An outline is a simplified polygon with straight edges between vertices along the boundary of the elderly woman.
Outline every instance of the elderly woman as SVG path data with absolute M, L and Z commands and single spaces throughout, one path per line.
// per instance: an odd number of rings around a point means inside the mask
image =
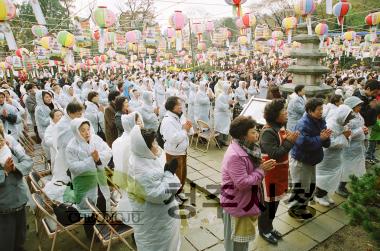
M 368 128 L 364 124 L 364 118 L 360 115 L 361 106 L 363 102 L 360 98 L 354 96 L 347 98 L 343 103 L 348 106 L 353 110 L 354 118 L 349 122 L 347 126 L 352 132 L 349 146 L 343 149 L 342 158 L 342 175 L 340 184 L 338 189 L 336 193 L 346 198 L 349 194 L 348 190 L 346 189 L 346 185 L 349 180 L 349 176 L 354 175 L 358 177 L 362 176 L 366 173 L 365 162 L 365 148 L 364 141 L 368 132 Z
M 276 160 L 268 160 L 261 164 L 261 151 L 258 142 L 259 134 L 256 129 L 257 123 L 249 117 L 240 116 L 233 120 L 229 132 L 233 139 L 224 156 L 222 164 L 222 175 L 221 202 L 224 212 L 224 243 L 226 251 L 243 251 L 248 250 L 249 242 L 255 239 L 255 231 L 257 219 L 262 210 L 264 210 L 261 187 L 261 184 L 264 177 L 264 172 L 273 169 L 276 163 Z
M 274 169 L 266 173 L 265 178 L 265 187 L 264 192 L 266 209 L 259 217 L 258 225 L 260 234 L 266 241 L 272 244 L 277 244 L 277 241 L 283 237 L 278 231 L 273 228 L 273 221 L 280 201 L 285 194 L 288 188 L 288 175 L 289 163 L 288 159 L 289 153 L 299 135 L 299 132 L 290 132 L 285 131 L 284 127 L 287 121 L 287 113 L 284 99 L 276 99 L 265 106 L 264 115 L 267 124 L 264 127 L 261 133 L 260 144 L 264 160 L 271 159 L 275 159 L 277 163 Z
M 121 116 L 124 114 L 128 114 L 129 108 L 129 102 L 126 97 L 122 96 L 118 96 L 115 100 L 115 123 L 117 130 L 118 137 L 120 137 L 123 133 L 123 127 L 121 121 Z
M 288 114 L 288 121 L 286 127 L 286 129 L 290 131 L 294 131 L 297 123 L 302 117 L 305 112 L 305 104 L 306 102 L 304 98 L 305 92 L 305 86 L 303 85 L 297 85 L 294 90 L 295 96 L 290 99 L 287 110 Z
M 349 146 L 350 138 L 352 131 L 347 125 L 354 117 L 354 115 L 351 108 L 346 105 L 341 105 L 336 110 L 333 115 L 329 116 L 327 120 L 327 128 L 332 129 L 331 143 L 330 147 L 324 150 L 324 157 L 321 163 L 316 166 L 316 189 L 314 199 L 317 202 L 321 205 L 327 207 L 335 203 L 329 196 L 329 193 L 335 192 L 339 184 L 341 176 L 342 155 L 343 149 Z
M 156 108 L 153 107 L 153 102 L 152 93 L 148 91 L 144 91 L 142 95 L 143 105 L 138 109 L 143 119 L 145 126 L 146 129 L 151 129 L 155 131 L 157 131 L 157 130 L 159 126 L 159 121 L 158 116 L 159 110 L 156 106 Z
M 74 136 L 69 142 L 65 151 L 65 155 L 71 176 L 73 186 L 75 201 L 82 216 L 86 216 L 91 215 L 90 211 L 86 203 L 86 198 L 87 198 L 96 204 L 101 211 L 110 211 L 110 191 L 107 182 L 106 174 L 104 169 L 109 161 L 112 155 L 111 149 L 108 146 L 99 136 L 95 135 L 89 120 L 82 118 L 76 118 L 71 121 L 71 129 Z M 86 225 L 84 226 L 87 237 L 91 239 L 93 228 L 92 230 L 93 219 L 86 217 Z
M 180 222 L 178 217 L 172 217 L 169 212 L 178 210 L 178 205 L 174 197 L 181 185 L 179 180 L 175 173 L 178 166 L 177 159 L 164 166 L 160 160 L 160 156 L 164 153 L 155 141 L 156 133 L 152 130 L 142 129 L 138 126 L 135 126 L 130 133 L 131 142 L 132 142 L 129 174 L 132 182 L 128 182 L 128 197 L 131 210 L 129 212 L 138 212 L 139 222 L 133 225 L 136 244 L 138 250 L 151 251 L 179 251 L 180 247 Z M 123 212 L 123 222 L 128 225 L 132 224 L 133 217 L 129 217 L 129 213 Z

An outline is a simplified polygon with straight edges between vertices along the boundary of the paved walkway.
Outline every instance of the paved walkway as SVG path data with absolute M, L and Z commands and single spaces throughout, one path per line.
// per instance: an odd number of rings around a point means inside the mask
M 209 195 L 218 193 L 214 185 L 220 185 L 221 175 L 221 162 L 225 151 L 212 148 L 206 153 L 191 148 L 188 153 L 188 181 L 196 185 L 195 189 L 187 185 L 185 191 L 196 200 L 187 204 L 195 204 L 197 215 L 187 220 L 182 220 L 182 224 L 181 228 L 183 235 L 183 240 L 181 251 L 194 251 L 198 250 L 219 251 L 223 251 L 223 225 L 222 218 L 217 216 L 222 212 L 216 208 L 217 200 L 209 199 Z M 277 246 L 270 245 L 258 236 L 254 242 L 252 242 L 249 250 L 272 251 L 270 250 L 293 251 L 306 251 L 311 249 L 325 240 L 349 222 L 348 218 L 341 207 L 344 198 L 334 194 L 333 198 L 337 205 L 328 208 L 315 204 L 311 205 L 316 211 L 316 216 L 312 220 L 301 223 L 290 217 L 287 213 L 287 206 L 281 201 L 274 223 L 275 228 L 284 235 L 283 241 L 279 241 Z

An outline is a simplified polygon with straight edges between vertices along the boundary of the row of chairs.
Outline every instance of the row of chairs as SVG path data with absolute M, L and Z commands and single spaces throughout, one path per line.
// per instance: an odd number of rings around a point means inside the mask
M 51 173 L 50 164 L 46 161 L 46 157 L 44 151 L 40 145 L 36 144 L 34 140 L 25 132 L 20 138 L 20 143 L 25 149 L 27 154 L 33 158 L 34 162 L 34 166 L 32 171 L 26 179 L 32 194 L 31 196 L 35 206 L 34 215 L 37 235 L 41 238 L 41 233 L 40 229 L 43 229 L 47 236 L 52 242 L 50 249 L 52 251 L 55 249 L 58 235 L 65 233 L 80 246 L 86 250 L 93 250 L 95 238 L 98 238 L 103 246 L 107 247 L 107 251 L 111 250 L 112 242 L 119 240 L 130 250 L 135 250 L 131 244 L 127 240 L 127 238 L 133 238 L 133 228 L 119 222 L 115 224 L 104 217 L 102 212 L 98 209 L 94 203 L 87 199 L 86 202 L 96 219 L 96 223 L 93 227 L 94 231 L 90 245 L 79 239 L 75 233 L 81 227 L 86 223 L 83 217 L 79 222 L 66 226 L 63 225 L 58 221 L 53 209 L 53 203 L 43 190 L 45 183 L 51 179 Z M 40 238 L 38 250 L 42 250 Z M 115 201 L 110 203 L 115 205 Z

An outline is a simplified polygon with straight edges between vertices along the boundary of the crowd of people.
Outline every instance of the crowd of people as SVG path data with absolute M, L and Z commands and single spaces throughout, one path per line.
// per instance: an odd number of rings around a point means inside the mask
M 235 68 L 212 72 L 178 72 L 135 70 L 124 73 L 89 73 L 82 77 L 72 72 L 52 75 L 49 71 L 40 72 L 37 78 L 24 81 L 17 79 L 2 81 L 0 88 L 0 214 L 0 240 L 10 250 L 22 250 L 26 230 L 25 207 L 29 199 L 23 176 L 31 171 L 33 162 L 17 141 L 28 126 L 33 126 L 36 141 L 42 145 L 51 169 L 52 179 L 44 185 L 44 193 L 53 201 L 74 203 L 80 215 L 85 218 L 84 230 L 88 238 L 92 238 L 94 219 L 85 199 L 91 200 L 104 214 L 115 210 L 120 213 L 120 221 L 133 227 L 135 240 L 138 250 L 180 250 L 179 220 L 171 216 L 168 211 L 184 204 L 188 199 L 183 191 L 187 175 L 187 151 L 189 147 L 189 137 L 200 132 L 199 121 L 203 121 L 220 134 L 217 139 L 219 146 L 227 148 L 222 164 L 221 205 L 224 211 L 225 250 L 248 250 L 248 243 L 255 238 L 256 223 L 262 238 L 274 245 L 283 237 L 272 225 L 280 201 L 287 193 L 290 183 L 289 214 L 302 221 L 314 217 L 307 203 L 312 199 L 324 207 L 334 203 L 330 195 L 335 192 L 344 197 L 350 195 L 347 186 L 350 175 L 362 176 L 366 172 L 365 163 L 374 164 L 379 162 L 375 155 L 377 142 L 380 138 L 380 76 L 375 72 L 355 69 L 335 72 L 323 80 L 335 90 L 330 96 L 305 97 L 305 86 L 297 84 L 293 94 L 287 96 L 279 91 L 281 84 L 292 83 L 292 76 L 280 69 L 271 70 Z M 264 110 L 265 125 L 259 125 L 252 117 L 238 116 L 251 97 L 270 99 Z M 126 212 L 141 212 L 139 224 L 133 224 Z M 108 169 L 113 170 L 112 183 L 109 179 Z

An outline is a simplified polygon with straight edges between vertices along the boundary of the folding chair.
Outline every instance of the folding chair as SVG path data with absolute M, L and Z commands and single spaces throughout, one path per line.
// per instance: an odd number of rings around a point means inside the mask
M 99 209 L 86 197 L 86 202 L 92 211 L 96 216 L 97 221 L 94 226 L 94 232 L 91 243 L 90 251 L 92 251 L 93 244 L 95 235 L 99 238 L 103 246 L 107 246 L 107 251 L 110 251 L 111 247 L 112 240 L 120 239 L 130 250 L 134 250 L 131 245 L 127 242 L 126 237 L 132 236 L 133 232 L 134 232 L 132 227 L 126 225 L 121 223 L 116 225 L 116 224 L 112 225 L 105 219 Z
M 201 120 L 197 120 L 197 125 L 199 129 L 198 137 L 197 139 L 195 148 L 198 150 L 206 153 L 208 151 L 210 143 L 211 140 L 215 141 L 216 145 L 219 149 L 221 149 L 217 140 L 216 141 L 216 137 L 220 134 L 219 133 L 214 131 L 214 129 L 210 127 L 207 123 Z M 207 145 L 205 150 L 203 149 L 198 148 L 198 143 L 200 138 L 207 140 Z
M 62 233 L 66 233 L 75 241 L 82 247 L 88 251 L 88 247 L 74 235 L 71 231 L 79 227 L 83 226 L 84 219 L 78 222 L 68 226 L 64 226 L 57 220 L 52 208 L 46 200 L 38 193 L 32 194 L 32 198 L 35 203 L 37 207 L 41 212 L 41 214 L 46 217 L 42 218 L 42 223 L 47 234 L 49 239 L 53 239 L 52 242 L 51 251 L 53 251 L 56 243 L 56 239 L 58 234 Z M 40 245 L 38 249 L 41 249 Z

